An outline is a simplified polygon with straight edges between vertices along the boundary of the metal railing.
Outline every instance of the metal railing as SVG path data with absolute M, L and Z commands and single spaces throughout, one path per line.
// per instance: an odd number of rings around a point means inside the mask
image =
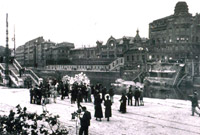
M 13 61 L 13 65 L 15 66 L 18 71 L 20 71 L 22 68 L 18 61 L 15 59 Z
M 112 71 L 118 68 L 118 67 L 122 67 L 124 64 L 124 59 L 122 58 L 118 58 L 109 64 L 111 68 L 108 70 Z M 122 62 L 121 63 L 121 61 L 122 61 Z M 113 65 L 114 65 L 114 66 L 113 67 Z
M 179 68 L 176 75 L 174 79 L 173 86 L 175 86 L 178 81 L 179 76 L 181 71 L 181 68 Z
M 17 82 L 19 81 L 19 79 L 15 73 L 11 70 L 10 71 L 10 75 L 14 77 Z
M 4 76 L 5 76 L 5 69 L 1 63 L 0 62 L 0 67 L 1 75 Z
M 38 77 L 31 69 L 26 69 L 24 73 L 24 74 L 28 74 L 35 82 L 38 86 L 42 81 L 43 83 L 43 79 Z

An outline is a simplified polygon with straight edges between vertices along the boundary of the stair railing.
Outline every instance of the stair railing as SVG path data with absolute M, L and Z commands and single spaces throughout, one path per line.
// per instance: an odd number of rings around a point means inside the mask
M 38 85 L 43 82 L 43 79 L 38 77 L 31 69 L 26 69 L 24 73 L 29 75 L 35 82 L 37 85 Z
M 17 84 L 15 84 L 19 87 L 22 87 L 23 85 L 23 80 L 16 75 L 11 69 L 10 71 L 10 76 L 11 76 L 15 79 Z
M 13 64 L 15 68 L 19 71 L 22 69 L 21 65 L 19 63 L 16 59 L 14 59 Z
M 176 83 L 180 74 L 181 70 L 181 68 L 179 68 L 177 73 L 174 79 L 173 85 L 174 87 Z
M 109 65 L 110 65 L 110 67 L 112 67 L 112 68 L 110 68 L 110 71 L 112 71 L 117 68 L 116 68 L 124 65 L 124 59 L 123 58 L 118 58 L 114 60 L 113 62 L 110 63 Z M 120 61 L 123 59 L 123 62 Z M 114 66 L 112 66 L 114 62 Z M 117 62 L 118 61 L 118 62 Z M 117 63 L 117 64 L 116 64 Z

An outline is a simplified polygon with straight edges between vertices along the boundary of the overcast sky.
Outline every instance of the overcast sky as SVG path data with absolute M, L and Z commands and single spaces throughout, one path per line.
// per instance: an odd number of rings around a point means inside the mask
M 81 47 L 84 45 L 88 47 L 89 46 L 95 46 L 97 40 L 102 41 L 106 43 L 107 40 L 111 35 L 116 38 L 120 38 L 124 36 L 136 36 L 136 30 L 139 29 L 140 35 L 142 37 L 148 37 L 148 24 L 154 20 L 168 16 L 174 14 L 174 8 L 178 0 L 0 0 L 0 45 L 5 46 L 6 42 L 6 13 L 8 13 L 9 18 L 9 44 L 10 48 L 13 48 L 13 43 L 11 40 L 13 36 L 14 26 L 15 24 L 16 41 L 16 45 L 18 46 L 22 45 L 26 42 L 40 36 L 43 36 L 45 40 L 51 39 L 50 40 L 57 43 L 65 41 L 74 43 L 76 48 Z M 198 0 L 185 0 L 187 3 L 189 8 L 189 12 L 193 14 L 200 13 L 200 7 L 199 9 L 200 1 Z

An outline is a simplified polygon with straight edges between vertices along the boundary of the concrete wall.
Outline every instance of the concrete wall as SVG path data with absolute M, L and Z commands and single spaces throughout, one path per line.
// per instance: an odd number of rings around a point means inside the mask
M 86 74 L 90 80 L 91 84 L 96 84 L 97 82 L 101 83 L 108 88 L 109 88 L 111 83 L 115 82 L 116 79 L 120 78 L 120 73 L 118 72 L 95 72 L 83 71 L 84 74 Z M 47 79 L 49 77 L 61 78 L 66 75 L 73 76 L 73 78 L 75 74 L 77 74 L 81 73 L 81 71 L 65 71 L 61 70 L 63 71 L 47 70 L 34 70 L 37 75 L 42 78 Z

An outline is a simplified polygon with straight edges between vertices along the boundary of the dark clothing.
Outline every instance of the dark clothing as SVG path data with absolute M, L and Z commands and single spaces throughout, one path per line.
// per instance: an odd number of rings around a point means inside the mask
M 41 105 L 42 93 L 41 89 L 35 88 L 34 88 L 36 99 L 36 103 L 39 105 Z
M 192 104 L 192 107 L 197 107 L 198 105 L 198 100 L 197 96 L 192 96 L 191 100 Z
M 103 114 L 101 105 L 102 101 L 100 98 L 100 96 L 97 96 L 95 99 L 95 115 L 93 115 L 97 118 L 103 118 Z
M 100 86 L 101 88 L 100 84 L 96 84 L 96 85 L 95 89 L 99 91 L 100 91 Z
M 71 103 L 75 103 L 77 96 L 77 89 L 74 87 L 72 87 L 71 96 Z
M 91 94 L 94 94 L 95 88 L 92 84 L 91 89 Z
M 62 82 L 60 82 L 59 86 L 60 84 L 61 96 L 61 100 L 65 99 L 65 93 L 64 86 Z
M 139 90 L 135 90 L 134 99 L 135 97 L 135 106 L 139 106 L 139 102 L 140 92 Z
M 80 90 L 77 95 L 77 105 L 78 109 L 80 106 L 80 102 L 82 102 L 82 92 Z
M 128 106 L 130 104 L 132 107 L 132 100 L 133 94 L 131 90 L 130 89 L 127 95 L 128 99 Z
M 107 92 L 107 90 L 108 89 L 104 88 L 102 90 L 102 100 L 105 101 L 105 96 Z
M 33 103 L 35 103 L 34 99 L 35 100 L 34 98 L 35 92 L 34 93 L 34 88 L 31 88 L 30 91 L 30 101 L 31 105 Z
M 82 127 L 82 125 L 79 131 L 79 135 L 83 135 L 84 132 L 84 135 L 88 135 L 88 128 L 90 127 Z
M 65 96 L 69 97 L 68 92 L 69 94 L 69 84 L 67 82 L 64 87 L 64 89 L 65 93 L 64 91 Z
M 121 99 L 120 100 L 121 104 L 120 105 L 120 112 L 125 113 L 126 113 L 126 101 L 127 99 L 125 95 L 122 95 Z
M 86 103 L 87 101 L 87 97 L 88 93 L 87 88 L 85 85 L 82 85 L 81 88 L 83 97 L 85 101 Z
M 79 135 L 82 135 L 84 131 L 84 135 L 88 135 L 88 127 L 90 126 L 90 122 L 91 116 L 90 112 L 86 111 L 84 112 L 86 113 L 84 113 L 82 118 L 80 118 L 81 126 L 80 130 L 79 131 Z
M 197 112 L 196 108 L 197 106 L 200 110 L 200 108 L 198 104 L 198 98 L 196 94 L 195 94 L 191 96 L 189 96 L 192 103 L 192 115 L 193 117 L 195 113 L 199 115 L 200 117 L 200 113 L 198 112 Z
M 110 88 L 109 90 L 109 94 L 110 96 L 114 96 L 114 92 L 113 88 Z
M 105 118 L 108 118 L 112 116 L 111 108 L 112 104 L 111 100 L 105 100 L 104 104 L 105 108 Z

